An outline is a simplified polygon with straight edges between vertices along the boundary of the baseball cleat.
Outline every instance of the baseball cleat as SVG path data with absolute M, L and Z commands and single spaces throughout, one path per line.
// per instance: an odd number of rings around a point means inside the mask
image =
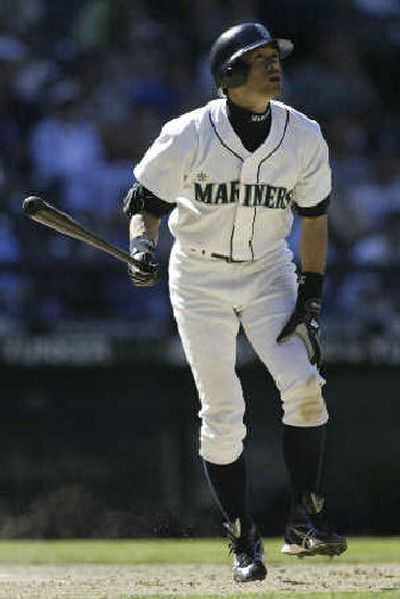
M 233 580 L 236 582 L 247 582 L 264 580 L 266 576 L 267 572 L 265 564 L 265 555 L 261 539 L 258 534 L 254 525 L 249 526 L 241 522 L 239 518 L 233 522 L 223 523 L 230 540 L 229 546 L 230 552 L 234 554 L 234 561 L 232 570 L 233 574 Z
M 301 557 L 318 555 L 333 556 L 339 555 L 347 549 L 347 543 L 345 537 L 337 534 L 328 522 L 323 498 L 313 493 L 304 493 L 300 502 L 295 506 L 285 530 L 284 542 L 281 551 L 283 554 Z
M 322 533 L 322 531 L 312 528 L 297 526 L 288 526 L 286 530 L 284 541 L 281 551 L 283 554 L 294 555 L 300 557 L 320 555 L 332 556 L 339 555 L 347 549 L 347 543 L 344 537 L 331 532 L 329 536 Z

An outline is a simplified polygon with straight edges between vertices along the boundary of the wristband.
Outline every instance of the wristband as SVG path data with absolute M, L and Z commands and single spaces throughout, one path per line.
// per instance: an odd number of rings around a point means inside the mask
M 308 300 L 313 299 L 321 301 L 322 293 L 322 287 L 323 283 L 324 275 L 319 273 L 305 271 L 301 273 L 299 280 L 298 291 L 298 298 L 303 306 Z

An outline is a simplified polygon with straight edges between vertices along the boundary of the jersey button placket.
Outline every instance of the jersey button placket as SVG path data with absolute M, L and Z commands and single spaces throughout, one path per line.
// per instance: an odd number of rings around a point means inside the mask
M 237 170 L 237 175 L 236 179 L 239 183 L 239 188 L 236 200 L 232 206 L 233 207 L 232 214 L 232 221 L 230 238 L 229 257 L 231 261 L 236 259 L 235 255 L 234 242 L 235 244 L 236 227 L 238 226 L 237 219 L 238 206 L 240 205 L 242 192 L 241 190 L 242 186 L 241 179 L 242 166 L 242 162 L 239 162 Z
M 251 245 L 253 230 L 253 215 L 254 211 L 251 206 L 248 206 L 248 198 L 249 190 L 248 186 L 252 184 L 255 180 L 256 175 L 254 167 L 252 163 L 252 156 L 244 161 L 241 169 L 240 186 L 239 201 L 235 211 L 234 232 L 232 247 L 233 254 L 233 258 L 245 260 L 252 260 L 254 256 Z

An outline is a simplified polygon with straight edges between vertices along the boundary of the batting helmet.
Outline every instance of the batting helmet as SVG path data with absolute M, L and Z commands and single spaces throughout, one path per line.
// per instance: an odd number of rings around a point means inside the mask
M 261 24 L 257 23 L 245 23 L 231 27 L 221 34 L 217 39 L 213 45 L 210 52 L 210 62 L 211 72 L 218 88 L 233 88 L 238 87 L 244 83 L 247 77 L 249 69 L 249 64 L 242 56 L 248 51 L 267 44 L 276 44 L 279 50 L 280 58 L 284 58 L 292 52 L 293 48 L 293 43 L 287 39 L 279 39 L 273 38 L 267 28 Z

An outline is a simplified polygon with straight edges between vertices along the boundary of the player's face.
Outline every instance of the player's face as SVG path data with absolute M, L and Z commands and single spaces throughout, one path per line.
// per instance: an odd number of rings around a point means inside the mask
M 280 95 L 282 87 L 282 76 L 279 57 L 279 50 L 273 45 L 267 45 L 252 50 L 245 54 L 246 59 L 250 65 L 250 70 L 245 85 L 250 90 L 273 98 Z

